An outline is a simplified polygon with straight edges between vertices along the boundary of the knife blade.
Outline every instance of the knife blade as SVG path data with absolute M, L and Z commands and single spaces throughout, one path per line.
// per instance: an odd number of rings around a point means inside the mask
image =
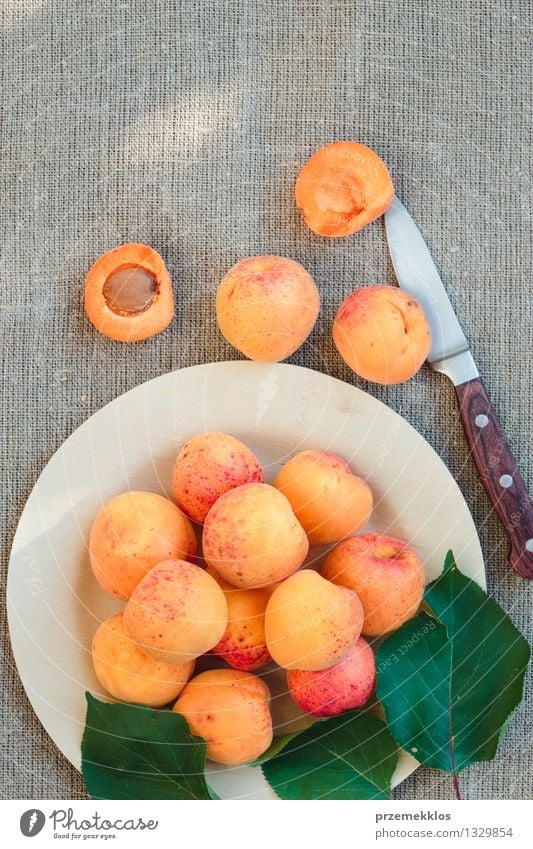
M 422 235 L 416 224 L 396 195 L 385 215 L 386 234 L 394 270 L 400 286 L 414 296 L 423 308 L 430 325 L 432 340 L 427 360 L 433 368 L 448 375 L 455 385 L 478 376 L 478 372 L 469 350 L 469 346 L 433 260 Z
M 533 579 L 533 504 L 471 354 L 468 343 L 421 232 L 400 200 L 395 196 L 385 215 L 386 236 L 395 273 L 400 287 L 410 293 L 421 304 L 430 325 L 432 341 L 427 359 L 432 368 L 447 375 L 455 386 L 461 420 L 469 447 L 483 484 L 509 538 L 510 544 L 509 564 L 523 577 Z

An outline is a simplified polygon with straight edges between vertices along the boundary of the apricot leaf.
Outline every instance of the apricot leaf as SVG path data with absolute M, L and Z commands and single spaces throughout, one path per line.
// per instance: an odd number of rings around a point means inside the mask
M 263 774 L 275 792 L 283 799 L 389 799 L 391 794 L 391 779 L 397 762 L 398 752 L 396 744 L 382 721 L 372 714 L 359 711 L 351 711 L 344 714 L 316 722 L 309 728 L 294 735 L 268 760 L 261 764 Z
M 494 758 L 503 727 L 522 698 L 524 676 L 530 654 L 528 644 L 495 600 L 491 599 L 476 583 L 461 573 L 449 551 L 442 575 L 427 586 L 424 599 L 434 615 L 422 612 L 407 622 L 383 642 L 377 654 L 377 695 L 383 706 L 388 725 L 397 742 L 424 764 L 456 775 L 472 762 Z
M 85 728 L 82 741 L 82 773 L 91 797 L 97 799 L 212 799 L 217 798 L 205 780 L 206 745 L 202 739 L 192 734 L 187 722 L 181 715 L 169 710 L 155 710 L 137 705 L 120 703 L 112 704 L 102 702 L 86 693 L 88 705 Z
M 253 767 L 262 765 L 265 762 L 271 759 L 282 751 L 293 738 L 302 732 L 297 731 L 284 735 L 274 737 L 273 741 L 267 750 L 249 765 Z

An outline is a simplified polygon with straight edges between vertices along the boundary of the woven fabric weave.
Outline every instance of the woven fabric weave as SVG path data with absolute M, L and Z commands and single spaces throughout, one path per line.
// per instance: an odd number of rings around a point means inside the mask
M 299 260 L 316 278 L 324 304 L 311 339 L 290 360 L 353 381 L 331 343 L 330 326 L 336 306 L 355 285 L 394 282 L 381 221 L 346 240 L 326 240 L 312 234 L 301 221 L 291 194 L 299 166 L 320 144 L 350 138 L 372 146 L 388 163 L 399 195 L 423 229 L 527 483 L 531 484 L 532 361 L 531 284 L 528 280 L 528 89 L 531 73 L 527 50 L 529 4 L 524 0 L 491 3 L 486 0 L 306 0 L 154 0 L 150 3 L 60 0 L 7 0 L 2 5 L 2 65 L 0 322 L 2 343 L 2 587 L 11 541 L 20 511 L 42 467 L 67 436 L 94 411 L 124 391 L 170 369 L 237 356 L 219 335 L 214 318 L 214 289 L 226 270 L 241 257 L 272 252 Z M 470 460 L 458 418 L 452 386 L 425 367 L 411 382 L 395 388 L 359 384 L 399 412 L 437 449 L 459 482 L 476 521 L 486 558 L 489 589 L 523 632 L 531 634 L 532 586 L 508 571 L 506 541 Z M 84 317 L 81 294 L 85 271 L 102 252 L 124 241 L 145 241 L 164 255 L 174 282 L 179 313 L 166 332 L 146 342 L 120 346 L 97 334 Z M 58 752 L 32 712 L 16 673 L 5 622 L 1 634 L 4 663 L 0 707 L 2 744 L 1 793 L 4 798 L 85 798 L 83 780 Z M 469 768 L 460 779 L 466 798 L 530 798 L 533 787 L 530 722 L 533 690 L 530 679 L 525 700 L 508 725 L 496 761 Z M 421 768 L 396 791 L 397 798 L 450 798 L 453 794 L 450 777 Z

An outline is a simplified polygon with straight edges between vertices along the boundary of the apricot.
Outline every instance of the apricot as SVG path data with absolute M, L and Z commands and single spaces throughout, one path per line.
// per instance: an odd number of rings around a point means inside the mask
M 150 247 L 139 243 L 130 243 L 108 251 L 95 262 L 87 274 L 85 285 L 85 309 L 88 317 L 94 326 L 107 337 L 116 341 L 133 342 L 148 338 L 162 331 L 168 326 L 174 315 L 174 303 L 171 280 L 162 257 Z
M 123 622 L 123 614 L 121 611 L 103 622 L 97 630 L 92 640 L 92 659 L 96 675 L 103 688 L 115 698 L 122 701 L 133 702 L 152 707 L 158 707 L 176 699 L 194 671 L 195 661 L 191 660 L 181 664 L 171 665 L 157 661 L 140 649 L 125 633 Z
M 392 537 L 370 533 L 353 537 L 339 543 L 326 557 L 321 573 L 325 579 L 356 592 L 361 601 L 364 613 L 363 634 L 369 636 L 381 636 L 395 630 L 415 614 L 422 600 L 425 582 L 424 568 L 416 555 L 404 542 Z
M 239 589 L 224 581 L 212 567 L 208 567 L 208 572 L 217 582 L 223 591 L 228 605 L 228 625 L 222 638 L 216 646 L 212 649 L 212 653 L 220 657 L 233 667 L 242 670 L 253 670 L 261 667 L 270 662 L 271 658 L 266 644 L 264 623 L 266 606 L 271 595 L 270 588 L 254 589 Z
M 383 285 L 362 288 L 350 294 L 342 303 L 336 315 L 333 326 L 333 339 L 342 358 L 360 377 L 380 384 L 396 384 L 408 380 L 420 369 L 429 352 L 431 337 L 429 324 L 421 307 L 412 295 L 396 287 Z
M 364 638 L 360 637 L 337 664 L 326 669 L 317 671 L 296 670 L 288 670 L 287 675 L 288 686 L 292 699 L 303 711 L 318 717 L 334 716 L 349 710 L 363 707 L 369 699 L 374 689 L 376 673 L 374 655 L 371 648 Z
M 216 298 L 216 311 L 220 330 L 227 341 L 250 359 L 265 362 L 278 362 L 289 356 L 300 347 L 309 335 L 316 321 L 320 305 L 320 297 L 315 283 L 307 271 L 298 263 L 293 260 L 276 256 L 263 256 L 242 260 L 230 269 L 219 285 Z
M 265 630 L 267 645 L 273 659 L 278 665 L 287 669 L 320 670 L 332 666 L 340 661 L 360 635 L 363 622 L 363 612 L 361 603 L 355 593 L 326 581 L 315 571 L 304 569 L 289 577 L 273 591 L 267 606 L 265 616 Z
M 125 633 L 137 642 L 140 648 L 157 660 L 177 664 L 189 661 L 212 649 L 222 637 L 227 627 L 228 617 L 227 603 L 223 592 L 215 580 L 204 569 L 182 560 L 166 560 L 154 567 L 142 580 L 134 590 L 125 608 L 123 618 Z
M 348 141 L 341 141 L 321 147 L 308 161 L 299 173 L 295 188 L 296 203 L 309 227 L 317 234 L 329 237 L 342 237 L 354 233 L 383 214 L 392 202 L 394 189 L 387 167 L 381 158 L 369 148 L 361 144 Z
M 314 450 L 307 450 L 297 454 L 282 467 L 274 482 L 274 486 L 286 495 L 297 517 L 307 534 L 311 544 L 327 544 L 336 542 L 356 532 L 369 518 L 373 503 L 372 493 L 366 482 L 352 473 L 350 468 L 346 462 L 331 452 Z
M 207 744 L 207 757 L 216 762 L 228 765 L 237 765 L 249 762 L 260 756 L 272 743 L 272 721 L 270 713 L 270 693 L 266 684 L 259 678 L 247 672 L 230 669 L 218 669 L 204 672 L 194 678 L 186 685 L 173 709 L 185 717 L 193 733 L 203 738 Z
M 223 579 L 235 586 L 246 588 L 263 587 L 281 580 L 298 569 L 306 557 L 309 546 L 305 532 L 295 516 L 287 498 L 274 487 L 260 483 L 249 483 L 231 490 L 220 497 L 213 505 L 206 518 L 203 535 L 203 554 L 206 562 L 216 570 Z
M 232 488 L 251 482 L 263 482 L 264 478 L 259 461 L 248 447 L 230 435 L 215 432 L 200 434 L 190 440 L 181 448 L 174 467 L 172 485 L 174 497 L 179 507 L 194 521 L 203 524 L 209 510 L 217 499 Z
M 167 559 L 190 559 L 195 556 L 197 549 L 196 539 L 191 523 L 171 501 L 156 493 L 137 491 L 131 491 L 115 496 L 100 508 L 92 524 L 89 540 L 90 561 L 95 577 L 106 591 L 119 598 L 127 600 L 139 582 L 157 563 Z

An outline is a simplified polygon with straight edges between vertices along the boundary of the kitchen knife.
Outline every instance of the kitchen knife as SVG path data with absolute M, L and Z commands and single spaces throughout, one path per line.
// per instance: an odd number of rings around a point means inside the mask
M 469 349 L 468 344 L 429 251 L 417 226 L 399 199 L 395 197 L 385 216 L 386 233 L 393 265 L 400 287 L 414 296 L 424 310 L 431 328 L 432 340 L 427 360 L 433 369 L 447 375 L 455 386 L 460 416 L 470 451 L 477 467 L 481 480 L 507 534 L 510 542 L 509 563 L 524 578 L 533 578 L 533 504 L 504 435 L 501 424 L 492 406 Z

